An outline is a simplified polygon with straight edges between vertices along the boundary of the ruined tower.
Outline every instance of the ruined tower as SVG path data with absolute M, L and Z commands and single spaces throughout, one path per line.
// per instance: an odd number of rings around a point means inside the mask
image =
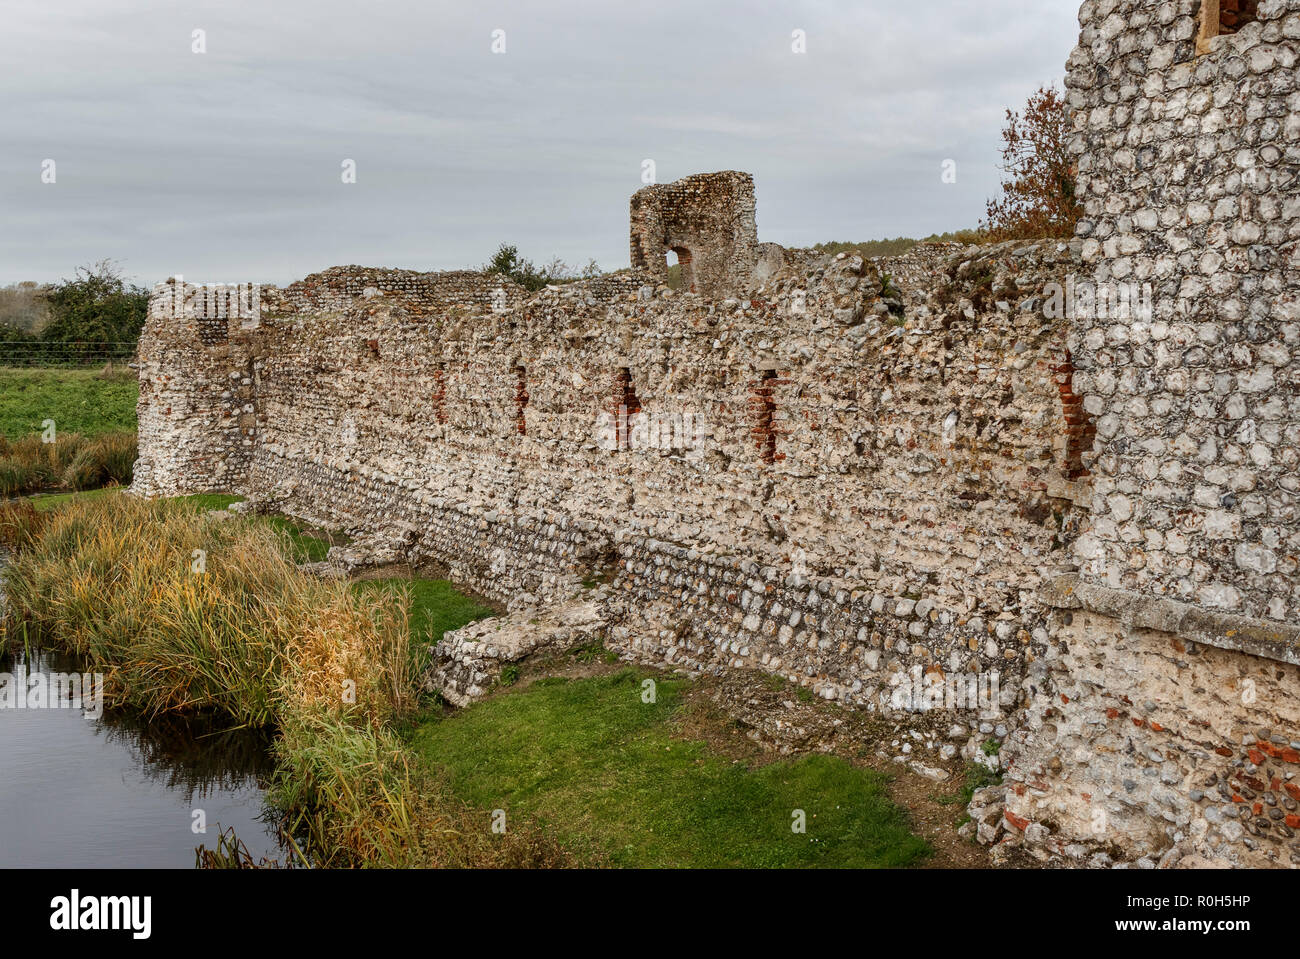
M 647 186 L 636 192 L 630 200 L 631 265 L 662 281 L 667 277 L 666 253 L 674 251 L 682 268 L 683 290 L 717 298 L 740 288 L 750 277 L 757 259 L 754 189 L 752 175 L 734 170 L 685 177 L 672 183 Z
M 1095 446 L 1085 457 L 1092 483 L 1086 523 L 1074 546 L 1079 572 L 1059 583 L 1041 698 L 1011 751 L 1010 822 L 1056 850 L 1080 840 L 1100 840 L 1135 856 L 1191 856 L 1226 863 L 1300 863 L 1296 775 L 1300 770 L 1300 474 L 1300 0 L 1088 0 L 1080 10 L 1080 43 L 1069 59 L 1067 85 L 1083 217 L 1076 240 L 1081 279 L 1101 290 L 1123 284 L 1150 286 L 1150 315 L 1075 314 L 1071 334 L 1075 386 L 1096 428 Z

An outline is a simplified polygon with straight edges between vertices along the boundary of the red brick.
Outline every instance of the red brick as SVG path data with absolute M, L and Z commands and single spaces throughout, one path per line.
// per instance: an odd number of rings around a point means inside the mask
M 1030 821 L 1013 813 L 1009 810 L 1004 810 L 1004 817 L 1008 823 L 1015 827 L 1019 831 L 1024 832 L 1030 824 Z

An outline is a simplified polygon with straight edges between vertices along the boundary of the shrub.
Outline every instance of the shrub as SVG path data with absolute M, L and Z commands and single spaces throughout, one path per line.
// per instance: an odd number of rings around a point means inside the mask
M 79 267 L 73 278 L 63 280 L 44 291 L 50 317 L 42 330 L 43 339 L 60 343 L 79 344 L 89 353 L 97 343 L 136 343 L 147 316 L 149 291 L 126 281 L 117 265 L 107 259 L 92 265 Z

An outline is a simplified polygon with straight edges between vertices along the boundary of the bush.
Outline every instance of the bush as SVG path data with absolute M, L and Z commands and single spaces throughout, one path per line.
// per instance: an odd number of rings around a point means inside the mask
M 488 273 L 494 273 L 508 277 L 528 291 L 537 291 L 550 284 L 564 284 L 601 275 L 600 267 L 593 258 L 582 270 L 576 270 L 557 257 L 553 257 L 551 261 L 538 268 L 529 260 L 520 256 L 517 247 L 503 243 L 482 270 Z
M 989 238 L 977 229 L 963 229 L 956 231 L 930 235 L 920 240 L 902 237 L 891 239 L 858 242 L 832 241 L 815 244 L 812 249 L 819 253 L 834 255 L 843 252 L 856 254 L 865 258 L 899 256 L 907 253 L 921 243 L 944 243 L 953 242 L 965 245 L 975 245 L 989 242 Z
M 105 260 L 91 266 L 78 267 L 74 278 L 63 280 L 49 288 L 44 294 L 50 316 L 40 335 L 44 341 L 62 344 L 84 344 L 89 353 L 97 343 L 133 344 L 137 341 L 147 317 L 149 291 L 126 282 L 117 266 L 111 261 Z

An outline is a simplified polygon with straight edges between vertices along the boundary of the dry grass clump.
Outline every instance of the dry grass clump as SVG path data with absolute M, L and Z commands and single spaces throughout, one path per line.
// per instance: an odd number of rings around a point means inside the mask
M 34 433 L 12 442 L 0 436 L 0 497 L 11 497 L 52 488 L 83 490 L 116 484 L 128 485 L 133 477 L 133 467 L 139 453 L 135 432 L 110 432 L 91 439 L 76 433 L 58 433 L 55 441 L 47 443 Z
M 7 632 L 38 637 L 79 656 L 88 668 L 105 674 L 105 702 L 154 715 L 212 710 L 241 725 L 278 727 L 276 774 L 270 795 L 314 864 L 331 866 L 556 865 L 566 860 L 556 844 L 525 829 L 507 838 L 491 836 L 481 823 L 469 824 L 470 812 L 433 785 L 413 778 L 408 748 L 394 728 L 416 708 L 418 696 L 409 626 L 409 596 L 350 588 L 346 582 L 313 577 L 297 569 L 288 536 L 270 526 L 240 517 L 214 515 L 185 505 L 112 494 L 37 513 L 29 504 L 7 504 L 0 511 L 0 543 L 15 551 L 6 573 L 9 601 Z M 235 861 L 225 854 L 199 858 L 211 865 Z
M 91 500 L 75 500 L 42 516 L 42 529 L 27 535 L 27 548 L 20 548 L 6 572 L 11 621 L 77 655 L 105 674 L 105 702 L 154 714 L 210 709 L 229 715 L 240 725 L 258 726 L 272 723 L 275 691 L 289 637 L 309 614 L 303 604 L 312 585 L 283 554 L 279 538 L 270 531 L 247 523 L 228 523 L 182 508 L 123 495 L 112 495 Z

